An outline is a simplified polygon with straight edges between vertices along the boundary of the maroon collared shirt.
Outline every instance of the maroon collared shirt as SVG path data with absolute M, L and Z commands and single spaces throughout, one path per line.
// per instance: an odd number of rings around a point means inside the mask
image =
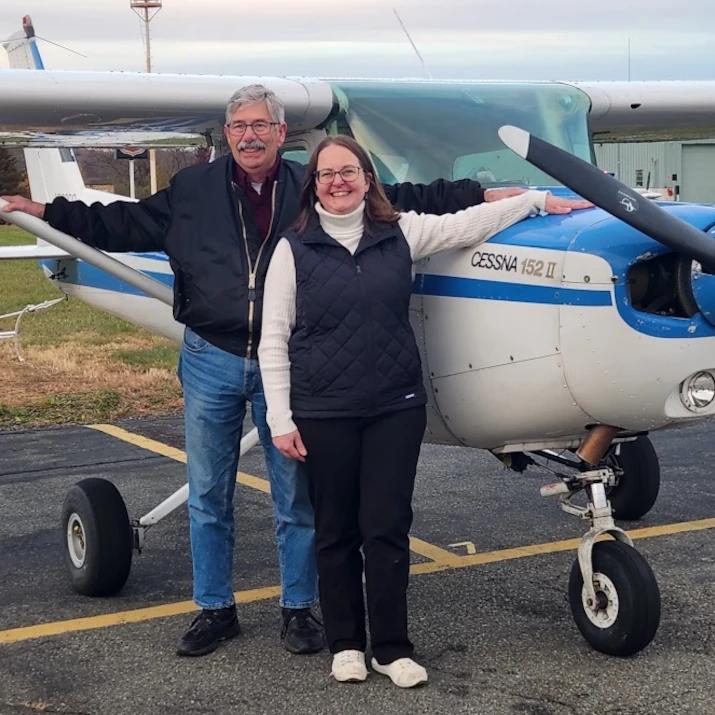
M 254 189 L 247 174 L 234 161 L 234 181 L 246 197 L 252 209 L 253 217 L 262 240 L 266 239 L 270 227 L 272 210 L 272 198 L 273 185 L 277 177 L 281 160 L 279 156 L 262 185 L 260 194 Z

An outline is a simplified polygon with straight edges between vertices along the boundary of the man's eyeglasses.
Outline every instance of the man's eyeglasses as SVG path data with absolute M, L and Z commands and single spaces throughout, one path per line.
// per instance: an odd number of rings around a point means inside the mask
M 238 121 L 227 125 L 229 133 L 236 136 L 240 136 L 245 133 L 248 127 L 251 127 L 256 135 L 266 135 L 270 130 L 271 126 L 280 124 L 277 122 L 270 122 L 266 120 L 260 120 L 250 123 Z
M 343 180 L 347 182 L 354 182 L 358 177 L 362 167 L 346 166 L 337 172 L 331 169 L 320 170 L 315 172 L 315 176 L 318 183 L 326 184 L 332 182 L 336 174 L 340 174 Z

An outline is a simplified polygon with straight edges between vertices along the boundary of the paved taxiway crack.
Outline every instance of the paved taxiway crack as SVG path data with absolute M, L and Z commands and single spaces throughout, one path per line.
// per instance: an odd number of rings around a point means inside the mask
M 143 463 L 157 461 L 163 458 L 159 455 L 151 456 L 141 456 L 129 458 L 103 461 L 99 462 L 95 460 L 85 463 L 78 463 L 70 465 L 65 464 L 54 466 L 45 466 L 39 469 L 30 469 L 22 471 L 0 472 L 0 480 L 4 480 L 5 477 L 17 477 L 17 481 L 32 474 L 45 475 L 49 472 L 61 470 L 66 471 L 101 466 L 136 463 Z M 12 479 L 3 482 L 6 483 L 11 483 L 16 480 Z

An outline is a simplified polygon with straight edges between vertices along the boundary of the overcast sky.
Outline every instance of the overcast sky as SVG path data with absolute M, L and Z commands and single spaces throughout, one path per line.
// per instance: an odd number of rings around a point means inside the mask
M 151 23 L 153 71 L 160 72 L 367 77 L 427 76 L 393 11 L 395 7 L 434 78 L 624 80 L 628 78 L 628 42 L 630 37 L 630 76 L 631 80 L 715 79 L 715 0 L 685 0 L 676 11 L 674 0 L 341 0 L 164 0 L 164 6 Z M 20 28 L 22 15 L 30 13 L 38 35 L 87 55 L 87 60 L 42 41 L 38 43 L 47 69 L 74 69 L 144 71 L 144 51 L 141 23 L 126 0 L 0 0 L 0 38 L 4 39 Z M 8 67 L 5 52 L 0 52 L 0 67 Z

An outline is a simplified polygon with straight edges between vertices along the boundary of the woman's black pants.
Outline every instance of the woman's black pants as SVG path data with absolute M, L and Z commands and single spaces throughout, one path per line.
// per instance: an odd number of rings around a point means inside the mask
M 362 580 L 363 554 L 372 652 L 378 663 L 385 665 L 399 658 L 412 656 L 413 647 L 408 637 L 406 597 L 410 563 L 409 536 L 413 515 L 411 505 L 417 464 L 426 423 L 426 409 L 418 407 L 369 418 L 316 419 L 294 418 L 307 451 L 306 463 L 315 518 L 317 564 L 321 607 L 329 649 L 333 653 L 349 649 L 366 650 L 365 615 Z

